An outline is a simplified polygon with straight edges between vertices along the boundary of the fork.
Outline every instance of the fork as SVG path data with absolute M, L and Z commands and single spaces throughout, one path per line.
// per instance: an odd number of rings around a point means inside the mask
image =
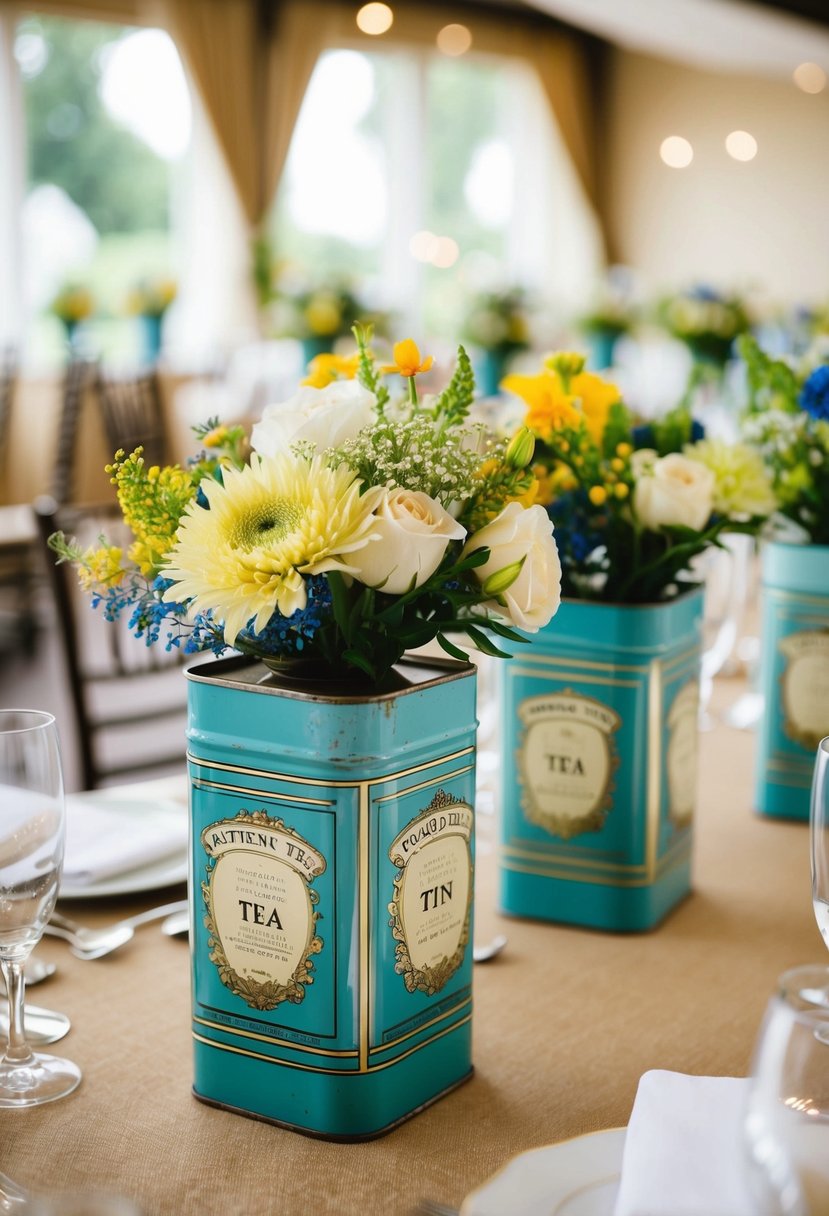
M 131 940 L 137 927 L 186 909 L 188 901 L 184 900 L 163 905 L 126 918 L 100 929 L 86 928 L 57 912 L 53 913 L 44 931 L 48 935 L 58 937 L 68 941 L 73 954 L 82 959 L 91 960 L 103 957 L 124 945 Z

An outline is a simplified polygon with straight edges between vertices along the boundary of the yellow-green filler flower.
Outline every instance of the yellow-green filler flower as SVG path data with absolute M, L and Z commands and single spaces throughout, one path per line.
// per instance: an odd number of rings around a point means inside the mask
M 685 447 L 685 454 L 693 460 L 705 465 L 714 475 L 713 507 L 716 512 L 733 518 L 767 516 L 775 510 L 777 502 L 772 486 L 770 475 L 759 453 L 745 443 L 728 443 L 720 439 L 710 438 Z

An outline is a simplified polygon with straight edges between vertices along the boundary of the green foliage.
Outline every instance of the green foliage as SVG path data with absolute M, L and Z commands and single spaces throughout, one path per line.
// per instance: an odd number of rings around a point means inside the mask
M 433 412 L 435 418 L 441 418 L 443 428 L 459 425 L 466 419 L 474 398 L 475 385 L 473 372 L 469 358 L 463 346 L 459 346 L 456 367 L 450 382 L 436 400 Z
M 796 373 L 788 364 L 781 360 L 775 360 L 763 351 L 753 336 L 745 334 L 738 339 L 737 345 L 738 351 L 746 366 L 748 395 L 748 412 L 754 414 L 770 408 L 799 412 L 798 399 L 799 385 Z
M 119 126 L 109 115 L 100 97 L 101 65 L 106 48 L 128 33 L 123 27 L 48 17 L 29 18 L 19 24 L 19 33 L 38 34 L 44 39 L 48 57 L 41 71 L 23 80 L 28 133 L 29 178 L 32 185 L 51 182 L 61 187 L 89 217 L 99 233 L 132 232 L 167 227 L 169 208 L 168 168 L 164 161 L 136 136 Z
M 402 595 L 391 596 L 353 581 L 349 586 L 338 571 L 326 575 L 332 594 L 332 619 L 318 630 L 314 640 L 315 647 L 332 668 L 357 667 L 378 684 L 406 650 L 417 648 L 434 639 L 453 657 L 465 660 L 469 655 L 445 637 L 446 633 L 465 633 L 475 648 L 489 655 L 504 657 L 510 656 L 494 644 L 483 630 L 487 630 L 518 645 L 528 640 L 508 626 L 490 619 L 474 609 L 480 607 L 480 586 L 468 577 L 473 570 L 488 560 L 489 550 L 482 548 L 462 559 L 458 559 L 459 543 L 450 545 L 449 552 L 438 570 L 420 586 Z

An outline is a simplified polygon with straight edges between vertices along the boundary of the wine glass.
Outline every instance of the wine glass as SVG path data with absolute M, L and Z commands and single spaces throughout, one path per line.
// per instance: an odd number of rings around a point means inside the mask
M 0 1064 L 0 1107 L 29 1107 L 62 1097 L 74 1091 L 82 1076 L 75 1064 L 48 1054 L 34 1053 L 26 1042 L 24 1027 L 24 963 L 41 936 L 55 905 L 63 858 L 65 814 L 59 742 L 54 716 L 42 711 L 11 709 L 0 711 L 0 969 L 5 980 L 9 1003 L 9 1040 Z
M 780 977 L 777 990 L 768 1005 L 755 1050 L 744 1128 L 749 1164 L 749 1178 L 761 1216 L 822 1216 L 829 1211 L 829 1045 L 829 967 L 813 965 L 795 968 Z
M 826 944 L 829 949 L 829 736 L 818 744 L 812 783 L 810 814 L 811 871 L 813 905 L 817 923 Z

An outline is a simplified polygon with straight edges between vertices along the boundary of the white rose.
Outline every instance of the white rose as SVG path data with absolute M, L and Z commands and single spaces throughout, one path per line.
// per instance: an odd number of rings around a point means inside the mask
M 438 502 L 422 492 L 397 489 L 385 493 L 373 517 L 372 532 L 376 538 L 355 556 L 352 565 L 359 580 L 388 594 L 401 594 L 409 590 L 413 580 L 418 587 L 431 576 L 440 564 L 450 540 L 463 538 L 467 531 Z
M 261 421 L 253 426 L 251 436 L 251 447 L 263 456 L 275 456 L 300 440 L 312 442 L 318 451 L 341 444 L 374 421 L 376 397 L 357 380 L 339 380 L 321 389 L 303 385 L 288 401 L 268 405 L 265 409 Z
M 489 548 L 490 556 L 485 564 L 474 569 L 474 574 L 483 585 L 495 574 L 524 561 L 516 579 L 498 596 L 505 602 L 491 601 L 484 605 L 489 610 L 507 616 L 512 623 L 523 630 L 534 632 L 548 623 L 558 609 L 560 602 L 561 565 L 553 533 L 553 525 L 543 507 L 536 505 L 526 508 L 515 502 L 508 504 L 497 517 L 471 536 L 463 551 L 464 555 L 483 547 Z
M 655 461 L 650 469 L 645 470 L 635 486 L 633 504 L 636 516 L 646 529 L 657 530 L 662 527 L 683 526 L 698 531 L 704 528 L 712 512 L 715 478 L 711 470 L 679 453 L 673 453 Z

